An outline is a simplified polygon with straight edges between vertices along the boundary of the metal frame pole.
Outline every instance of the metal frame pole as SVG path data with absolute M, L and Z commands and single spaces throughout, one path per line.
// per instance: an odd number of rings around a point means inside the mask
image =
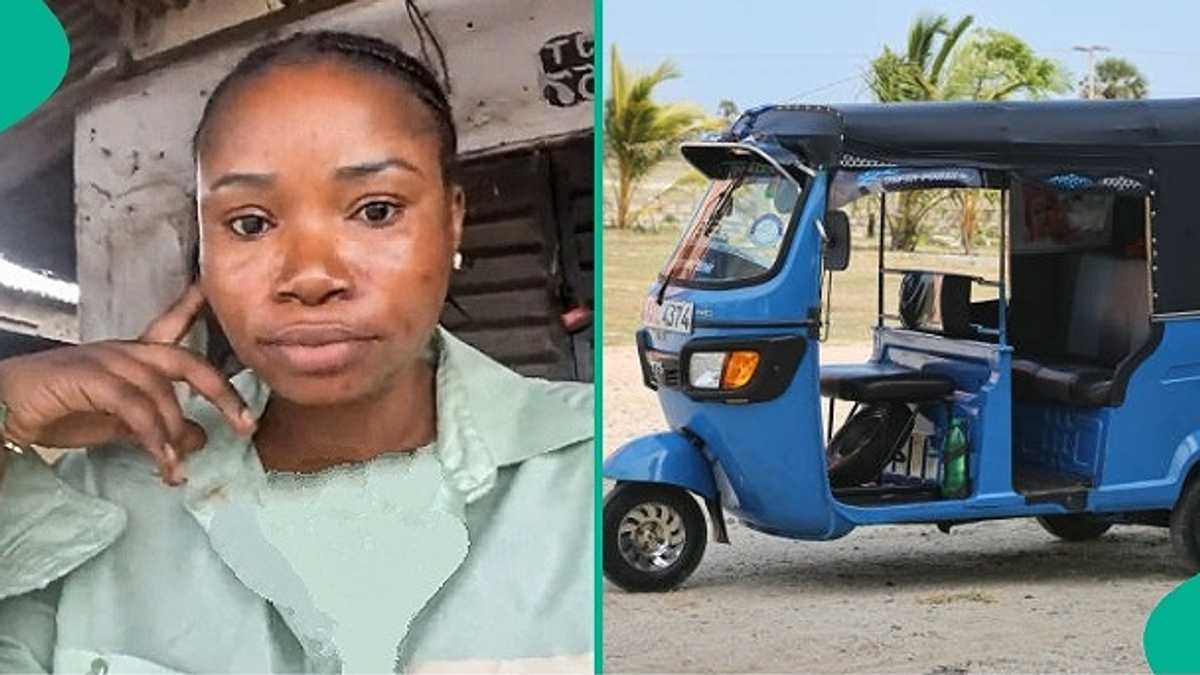
M 886 192 L 880 192 L 880 199 L 879 244 L 878 255 L 877 284 L 877 326 L 881 329 L 884 325 L 884 247 L 885 237 L 884 233 L 886 226 Z
M 1008 187 L 1001 189 L 1000 208 L 1000 277 L 999 281 L 998 326 L 999 334 L 998 341 L 1001 346 L 1007 346 L 1007 285 L 1008 259 L 1009 253 L 1007 243 L 1007 231 L 1009 227 L 1009 215 L 1008 201 L 1010 194 Z

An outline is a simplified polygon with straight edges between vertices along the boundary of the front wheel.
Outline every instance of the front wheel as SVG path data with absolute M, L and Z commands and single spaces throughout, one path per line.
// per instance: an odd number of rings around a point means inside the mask
M 603 564 L 606 578 L 625 590 L 638 592 L 671 590 L 688 578 L 699 564 L 707 544 L 707 524 L 694 498 L 682 488 L 664 484 L 629 482 L 621 482 L 605 497 L 603 515 Z
M 1038 523 L 1049 533 L 1063 540 L 1075 542 L 1094 540 L 1106 533 L 1113 524 L 1087 514 L 1044 515 L 1037 518 Z

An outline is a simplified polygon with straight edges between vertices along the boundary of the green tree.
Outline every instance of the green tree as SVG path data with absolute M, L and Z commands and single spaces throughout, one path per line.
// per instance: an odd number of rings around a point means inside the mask
M 1144 99 L 1148 93 L 1148 81 L 1135 65 L 1124 59 L 1116 57 L 1107 57 L 1096 63 L 1094 69 L 1096 92 L 1103 99 Z M 1088 78 L 1084 77 L 1080 82 L 1080 93 L 1083 98 L 1088 98 Z
M 717 106 L 717 115 L 727 122 L 733 122 L 738 116 L 740 112 L 738 105 L 730 99 L 722 99 Z
M 1010 33 L 981 27 L 969 32 L 975 20 L 968 15 L 953 23 L 944 15 L 920 15 L 913 21 L 904 53 L 885 46 L 882 54 L 871 62 L 866 82 L 879 102 L 966 100 L 997 101 L 1020 95 L 1030 98 L 1042 98 L 1049 94 L 1068 91 L 1070 86 L 1066 73 L 1055 61 L 1037 56 L 1026 43 Z M 922 219 L 947 195 L 939 191 L 902 192 L 898 197 L 896 217 L 890 219 L 891 247 L 897 250 L 913 250 L 924 234 L 921 230 Z M 964 248 L 969 254 L 977 223 L 978 195 L 969 191 L 954 192 L 963 212 L 959 230 Z
M 1002 31 L 982 28 L 974 31 L 954 54 L 950 65 L 944 96 L 946 100 L 961 99 L 992 101 L 1004 100 L 1018 94 L 1030 99 L 1041 99 L 1052 93 L 1064 93 L 1070 90 L 1071 86 L 1065 70 L 1055 61 L 1037 56 L 1029 45 L 1016 36 Z
M 632 210 L 636 191 L 652 170 L 672 153 L 680 142 L 711 126 L 706 114 L 697 106 L 689 104 L 669 104 L 656 102 L 653 97 L 654 89 L 663 82 L 680 77 L 680 73 L 673 63 L 666 61 L 649 73 L 641 73 L 627 68 L 620 59 L 616 46 L 611 50 L 611 95 L 605 102 L 604 126 L 606 159 L 611 161 L 615 169 L 615 213 L 611 224 L 618 229 L 626 229 L 633 224 L 636 215 Z

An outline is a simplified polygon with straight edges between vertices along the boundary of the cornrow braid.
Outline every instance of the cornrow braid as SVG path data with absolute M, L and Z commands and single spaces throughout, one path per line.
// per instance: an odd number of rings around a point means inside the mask
M 207 100 L 192 141 L 194 159 L 199 156 L 212 117 L 222 101 L 237 84 L 264 72 L 273 66 L 309 63 L 328 58 L 339 58 L 351 64 L 393 77 L 403 84 L 432 112 L 438 127 L 440 156 L 444 179 L 448 182 L 454 181 L 457 150 L 457 134 L 449 101 L 438 79 L 424 63 L 393 44 L 377 38 L 355 33 L 331 31 L 299 32 L 285 39 L 258 47 L 250 52 L 221 80 Z

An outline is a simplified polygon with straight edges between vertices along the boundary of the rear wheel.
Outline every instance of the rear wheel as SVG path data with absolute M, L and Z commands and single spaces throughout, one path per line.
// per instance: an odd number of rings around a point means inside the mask
M 1113 524 L 1088 514 L 1063 514 L 1037 517 L 1037 521 L 1046 531 L 1062 540 L 1077 542 L 1097 539 L 1108 531 Z
M 1175 553 L 1190 573 L 1200 572 L 1200 481 L 1192 481 L 1186 488 L 1172 511 L 1170 521 L 1170 536 Z
M 677 586 L 692 574 L 702 558 L 707 542 L 707 523 L 695 500 L 687 491 L 674 486 L 650 483 L 620 482 L 605 498 L 603 516 L 603 560 L 605 576 L 613 583 L 626 590 L 636 592 L 669 590 Z

